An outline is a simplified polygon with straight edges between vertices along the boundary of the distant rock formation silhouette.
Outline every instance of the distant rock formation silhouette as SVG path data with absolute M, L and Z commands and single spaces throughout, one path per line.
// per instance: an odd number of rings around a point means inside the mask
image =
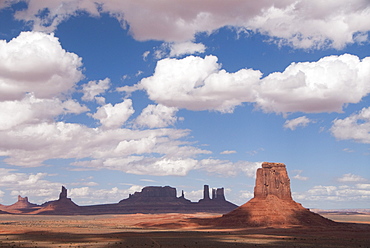
M 279 163 L 272 163 L 264 162 L 261 167 L 257 170 L 256 182 L 254 190 L 254 198 L 243 205 L 228 213 L 219 218 L 213 219 L 211 224 L 225 227 L 229 226 L 250 227 L 262 226 L 266 227 L 275 226 L 293 226 L 297 225 L 302 226 L 330 226 L 337 223 L 310 211 L 292 199 L 290 187 L 290 180 L 287 173 L 285 164 Z
M 119 203 L 123 203 L 128 201 L 137 202 L 143 202 L 141 201 L 148 202 L 146 201 L 153 202 L 170 202 L 178 200 L 177 195 L 176 189 L 172 187 L 168 186 L 161 187 L 159 186 L 150 186 L 148 187 L 144 187 L 141 192 L 135 192 L 134 194 L 130 194 L 128 199 L 121 200 Z
M 221 191 L 222 195 L 217 201 L 209 198 L 209 185 L 204 185 L 203 198 L 197 202 L 192 202 L 184 197 L 183 192 L 180 197 L 177 197 L 176 189 L 168 186 L 162 187 L 148 186 L 150 187 L 144 187 L 141 192 L 137 192 L 129 196 L 129 198 L 122 200 L 118 203 L 127 211 L 131 211 L 143 213 L 162 213 L 179 212 L 183 213 L 196 212 L 203 212 L 226 213 L 237 207 L 237 205 L 227 201 Z M 134 207 L 135 210 L 129 210 Z
M 130 194 L 128 198 L 122 200 L 118 203 L 86 206 L 79 206 L 72 201 L 67 194 L 67 190 L 63 185 L 58 200 L 46 202 L 41 205 L 33 204 L 29 203 L 27 198 L 18 197 L 18 202 L 9 206 L 0 205 L 0 211 L 6 211 L 2 213 L 32 214 L 63 215 L 72 215 L 79 214 L 83 215 L 94 214 L 123 214 L 146 213 L 190 213 L 201 212 L 224 213 L 230 212 L 238 206 L 230 202 L 226 201 L 223 188 L 216 189 L 212 200 L 209 196 L 209 186 L 205 184 L 203 193 L 204 197 L 198 202 L 192 202 L 185 198 L 183 190 L 180 197 L 177 197 L 177 189 L 169 186 L 152 186 L 144 187 L 141 192 L 137 192 Z
M 68 198 L 67 197 L 67 190 L 63 185 L 62 188 L 61 192 L 59 196 L 59 200 L 64 199 Z
M 1 205 L 0 208 L 5 213 L 10 213 L 8 212 L 15 213 L 25 213 L 33 211 L 33 210 L 37 209 L 38 205 L 36 204 L 31 203 L 28 201 L 28 197 L 21 197 L 19 194 L 18 199 L 19 200 L 15 203 L 11 205 L 7 206 Z
M 67 198 L 67 190 L 63 185 L 58 200 L 52 201 L 47 202 L 41 205 L 41 208 L 31 213 L 33 214 L 37 214 L 60 215 L 77 214 L 81 214 L 82 210 L 81 207 L 74 203 L 71 199 L 72 198 Z
M 203 200 L 210 200 L 209 191 L 209 185 L 204 185 L 203 196 Z
M 36 207 L 39 205 L 31 203 L 30 203 L 28 199 L 28 197 L 21 197 L 19 194 L 18 196 L 18 201 L 15 203 L 7 207 L 9 209 L 24 209 Z

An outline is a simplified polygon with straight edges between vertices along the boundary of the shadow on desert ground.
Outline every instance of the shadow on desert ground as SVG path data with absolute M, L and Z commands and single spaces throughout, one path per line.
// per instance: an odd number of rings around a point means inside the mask
M 202 214 L 157 214 L 153 215 L 143 214 L 128 215 L 77 216 L 40 216 L 0 215 L 0 247 L 126 247 L 246 247 L 370 247 L 370 226 L 365 224 L 350 224 L 335 228 L 312 228 L 302 227 L 280 228 L 224 228 L 198 225 L 196 220 L 217 217 L 216 215 Z M 351 216 L 346 219 L 350 220 Z

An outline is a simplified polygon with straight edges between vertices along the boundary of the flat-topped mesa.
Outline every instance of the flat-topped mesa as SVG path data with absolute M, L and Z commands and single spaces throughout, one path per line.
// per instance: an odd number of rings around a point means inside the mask
M 177 193 L 176 188 L 175 188 L 168 186 L 160 187 L 162 186 L 148 186 L 143 188 L 141 192 L 135 192 L 134 194 L 130 194 L 128 199 L 132 200 L 135 202 L 139 201 L 140 202 L 146 202 L 150 201 L 150 202 L 154 201 L 157 202 L 164 203 L 168 201 L 175 201 L 179 198 L 177 198 Z M 120 203 L 125 202 L 127 202 L 127 199 L 125 199 L 120 201 Z M 180 199 L 184 199 L 184 197 L 180 197 Z
M 143 196 L 148 197 L 165 197 L 176 198 L 177 192 L 176 194 L 176 189 L 169 186 L 160 187 L 150 186 L 148 187 L 144 187 L 141 192 Z
M 290 185 L 290 180 L 287 173 L 285 164 L 281 163 L 275 163 L 265 162 L 262 164 L 262 168 L 257 169 L 256 180 L 256 184 L 254 190 L 254 198 L 265 199 L 269 195 L 274 195 L 283 200 L 292 200 Z

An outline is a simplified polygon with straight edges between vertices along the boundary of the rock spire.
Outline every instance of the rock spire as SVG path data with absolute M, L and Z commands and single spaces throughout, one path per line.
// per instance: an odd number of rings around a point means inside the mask
M 63 185 L 61 191 L 61 192 L 59 196 L 59 200 L 64 199 L 68 198 L 67 197 L 67 190 Z
M 209 185 L 204 185 L 203 195 L 203 199 L 206 200 L 210 200 L 209 191 Z

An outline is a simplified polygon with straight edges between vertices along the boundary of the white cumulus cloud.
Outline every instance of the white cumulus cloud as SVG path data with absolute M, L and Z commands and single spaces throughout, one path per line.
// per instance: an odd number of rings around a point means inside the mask
M 74 188 L 68 189 L 68 197 L 71 197 L 76 203 L 81 204 L 97 204 L 116 203 L 123 199 L 128 198 L 129 194 L 132 194 L 136 192 L 141 191 L 142 187 L 137 185 L 133 185 L 129 188 L 125 189 L 120 189 L 116 187 L 109 189 L 97 189 L 89 187 Z
M 32 94 L 27 94 L 22 100 L 6 101 L 0 101 L 0 130 L 9 130 L 14 127 L 20 125 L 40 123 L 47 121 L 51 122 L 56 117 L 63 114 L 77 114 L 82 113 L 88 111 L 86 107 L 81 105 L 76 101 L 71 99 L 64 101 L 57 98 L 49 99 L 39 99 L 35 98 Z
M 133 86 L 136 89 L 145 89 L 151 99 L 161 104 L 171 107 L 185 108 L 192 110 L 217 110 L 221 112 L 232 112 L 234 108 L 244 102 L 253 101 L 253 91 L 251 87 L 256 84 L 261 76 L 261 72 L 248 69 L 243 69 L 235 73 L 230 73 L 220 69 L 220 65 L 217 62 L 217 57 L 213 56 L 207 56 L 203 58 L 193 56 L 189 56 L 183 59 L 165 59 L 158 61 L 154 75 L 150 77 L 142 79 L 139 85 Z M 127 87 L 120 90 L 131 91 Z
M 251 177 L 255 177 L 256 175 L 256 170 L 261 167 L 261 162 L 257 162 L 241 161 L 233 163 L 233 162 L 226 160 L 215 159 L 209 158 L 211 159 L 204 159 L 200 161 L 200 169 L 207 171 L 209 173 L 218 175 L 229 176 L 235 176 L 243 172 L 246 176 Z
M 320 201 L 325 201 L 329 203 L 344 202 L 344 201 L 348 202 L 349 201 L 353 202 L 357 204 L 365 204 L 369 201 L 370 197 L 370 184 L 357 184 L 350 186 L 346 185 L 338 186 L 326 185 L 328 186 L 321 185 L 317 185 L 305 192 L 299 193 L 293 193 L 294 199 L 304 201 L 310 202 L 311 204 L 315 204 Z
M 191 41 L 186 41 L 182 42 L 165 42 L 154 50 L 154 56 L 157 60 L 162 59 L 166 57 L 180 57 L 185 55 L 200 54 L 205 52 L 206 48 L 205 44 L 199 43 L 195 43 Z
M 37 32 L 21 32 L 18 37 L 14 38 L 8 42 L 0 39 L 0 116 L 0 130 L 9 130 L 14 127 L 21 125 L 39 124 L 45 122 L 52 122 L 59 116 L 67 114 L 79 114 L 88 111 L 87 107 L 70 98 L 70 94 L 75 90 L 76 85 L 83 77 L 81 70 L 82 63 L 80 58 L 76 54 L 65 51 L 61 46 L 58 39 L 53 34 L 49 35 Z
M 303 181 L 307 181 L 308 179 L 308 177 L 300 176 L 302 175 L 298 174 L 294 176 L 293 177 L 293 178 L 299 180 Z
M 43 166 L 48 159 L 73 158 L 77 160 L 74 164 L 76 168 L 85 169 L 104 169 L 118 170 L 130 173 L 143 174 L 174 174 L 178 173 L 182 175 L 195 167 L 193 158 L 199 154 L 209 154 L 210 151 L 200 149 L 180 139 L 189 136 L 189 130 L 166 129 L 156 129 L 136 130 L 119 128 L 113 129 L 103 128 L 91 128 L 74 123 L 54 122 L 44 122 L 13 127 L 11 132 L 5 130 L 0 132 L 0 156 L 7 157 L 3 160 L 6 164 L 27 167 Z
M 333 121 L 333 124 L 330 130 L 334 137 L 340 140 L 353 140 L 360 143 L 364 143 L 369 144 L 370 142 L 370 107 L 364 108 L 358 113 L 352 115 L 343 119 L 337 119 Z
M 103 127 L 108 128 L 118 128 L 122 126 L 134 112 L 134 110 L 132 106 L 132 101 L 131 99 L 127 99 L 122 102 L 114 105 L 110 103 L 109 103 L 98 108 L 97 112 L 92 115 L 93 118 L 99 120 Z
M 183 55 L 187 55 L 200 53 L 204 53 L 206 48 L 204 44 L 200 43 L 194 43 L 190 41 L 186 41 L 188 42 L 176 43 L 172 43 L 170 46 L 171 51 L 170 52 L 170 57 L 178 57 Z
M 128 173 L 140 175 L 170 176 L 186 176 L 190 171 L 198 168 L 198 161 L 194 159 L 190 158 L 179 158 L 167 156 L 159 158 L 153 158 L 141 156 L 124 156 L 126 157 L 109 158 L 102 160 L 98 160 L 78 162 L 74 163 L 74 165 L 81 167 L 101 169 L 107 169 L 121 171 Z
M 177 120 L 176 114 L 178 110 L 177 108 L 173 107 L 168 107 L 161 104 L 155 105 L 151 104 L 142 110 L 142 111 L 140 115 L 136 118 L 135 123 L 140 127 L 159 128 L 169 126 L 174 124 Z
M 74 53 L 66 52 L 61 46 L 58 39 L 53 34 L 49 35 L 37 32 L 22 32 L 19 36 L 9 41 L 0 40 L 0 101 L 13 100 L 21 100 L 26 93 L 33 93 L 36 98 L 51 98 L 70 91 L 75 87 L 75 84 L 81 80 L 83 76 L 80 68 L 82 65 L 81 58 Z
M 43 203 L 45 201 L 57 198 L 61 185 L 60 183 L 50 181 L 45 179 L 49 175 L 46 173 L 40 173 L 32 174 L 20 173 L 13 169 L 0 168 L 0 186 L 10 191 L 11 191 L 11 195 L 16 196 L 20 195 L 24 197 L 24 196 L 28 196 L 31 200 L 31 202 Z
M 288 120 L 284 123 L 284 128 L 288 128 L 292 130 L 294 130 L 298 127 L 300 126 L 304 127 L 308 125 L 308 124 L 312 122 L 312 120 L 311 120 L 305 116 L 302 116 L 294 119 Z
M 345 174 L 341 177 L 336 180 L 339 182 L 344 183 L 353 182 L 351 183 L 356 182 L 364 182 L 368 181 L 364 178 L 358 175 L 353 174 L 351 173 L 347 173 L 349 174 Z
M 315 62 L 309 62 L 293 63 L 286 68 L 283 72 L 278 72 L 272 73 L 262 80 L 261 84 L 257 90 L 259 94 L 256 100 L 258 106 L 267 112 L 275 112 L 279 113 L 296 112 L 316 113 L 321 112 L 341 112 L 344 104 L 351 103 L 358 103 L 362 98 L 370 93 L 370 86 L 368 82 L 370 78 L 370 72 L 368 69 L 370 66 L 370 56 L 361 60 L 356 56 L 348 54 L 344 54 L 340 56 L 330 56 L 324 57 Z
M 226 150 L 224 151 L 223 151 L 219 154 L 233 154 L 238 153 L 234 150 Z
M 107 90 L 109 89 L 110 85 L 110 80 L 109 78 L 105 78 L 107 79 L 96 81 L 90 81 L 86 84 L 82 85 L 82 89 L 83 95 L 81 99 L 85 101 L 89 101 L 96 100 L 102 102 L 96 97 L 102 94 Z
M 60 23 L 75 15 L 81 10 L 93 16 L 98 16 L 102 13 L 108 13 L 119 20 L 124 28 L 129 28 L 134 37 L 138 40 L 161 40 L 169 42 L 181 42 L 193 40 L 197 33 L 209 33 L 226 26 L 244 30 L 258 32 L 269 36 L 279 44 L 288 45 L 299 48 L 333 48 L 340 49 L 347 45 L 355 42 L 362 43 L 368 40 L 370 9 L 369 1 L 359 0 L 353 0 L 349 3 L 345 0 L 332 1 L 312 0 L 292 0 L 242 1 L 236 0 L 226 1 L 218 0 L 190 1 L 182 2 L 180 9 L 177 2 L 166 0 L 160 2 L 150 1 L 83 0 L 79 1 L 63 0 L 53 0 L 47 1 L 27 0 L 28 7 L 15 13 L 16 18 L 33 24 L 34 30 L 54 31 Z M 5 7 L 17 2 L 17 0 L 9 0 L 0 7 Z M 39 15 L 45 9 L 49 10 L 46 15 Z
M 182 59 L 169 58 L 158 61 L 153 76 L 142 79 L 140 83 L 133 86 L 127 86 L 117 89 L 130 93 L 136 90 L 145 90 L 151 100 L 170 107 L 185 108 L 191 110 L 214 110 L 226 113 L 233 112 L 235 107 L 247 102 L 254 103 L 256 107 L 266 112 L 284 113 L 297 112 L 313 113 L 328 112 L 341 112 L 344 105 L 350 103 L 358 103 L 364 97 L 370 93 L 370 86 L 368 82 L 370 78 L 370 56 L 361 60 L 356 56 L 348 54 L 338 56 L 331 56 L 325 57 L 315 62 L 292 63 L 282 72 L 272 73 L 261 79 L 262 72 L 251 69 L 242 69 L 234 73 L 225 72 L 217 61 L 217 57 L 211 55 L 204 58 L 193 56 L 189 56 Z M 298 121 L 302 124 L 308 120 L 303 117 L 287 125 L 291 126 Z

